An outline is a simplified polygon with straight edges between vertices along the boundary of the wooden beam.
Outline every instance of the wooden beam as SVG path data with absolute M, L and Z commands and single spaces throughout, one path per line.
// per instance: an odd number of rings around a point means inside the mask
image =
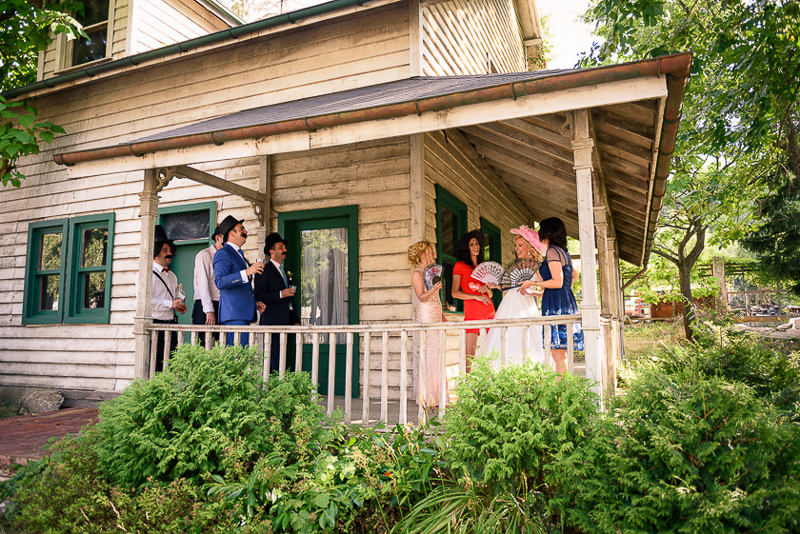
M 564 178 L 573 176 L 572 165 L 536 150 L 531 146 L 501 132 L 502 131 L 486 128 L 493 125 L 483 125 L 479 127 L 463 128 L 464 135 L 477 147 L 486 147 L 500 153 L 505 153 L 522 161 L 532 161 L 539 165 L 544 166 L 553 174 L 560 173 Z
M 150 360 L 151 334 L 145 327 L 152 323 L 152 270 L 155 224 L 158 215 L 157 174 L 156 170 L 148 170 L 144 172 L 143 190 L 140 196 L 140 215 L 141 226 L 139 242 L 139 270 L 137 274 L 137 280 L 138 290 L 136 300 L 136 314 L 134 318 L 135 351 L 134 366 L 134 378 L 149 378 L 151 374 L 149 366 Z
M 239 196 L 249 201 L 261 204 L 268 202 L 266 194 L 261 192 L 255 191 L 211 174 L 185 165 L 174 167 L 173 173 L 177 176 L 187 178 L 202 184 L 217 188 L 228 193 Z

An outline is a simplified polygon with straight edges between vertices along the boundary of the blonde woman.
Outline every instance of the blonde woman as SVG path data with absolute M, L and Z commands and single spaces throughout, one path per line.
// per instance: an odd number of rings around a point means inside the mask
M 541 326 L 532 326 L 527 329 L 520 327 L 508 328 L 506 350 L 508 364 L 522 364 L 523 352 L 527 350 L 526 359 L 538 363 L 545 363 L 545 355 L 542 340 L 543 330 Z M 517 319 L 542 316 L 537 303 L 537 298 L 542 296 L 543 290 L 534 285 L 529 287 L 508 290 L 496 312 L 495 319 Z M 519 259 L 531 259 L 541 266 L 546 248 L 540 241 L 537 233 L 524 225 L 516 229 L 511 229 L 511 233 L 515 234 L 515 253 Z M 492 328 L 488 334 L 485 354 L 495 353 L 494 365 L 497 369 L 500 364 L 501 336 L 501 328 Z M 527 348 L 525 348 L 524 338 L 527 334 Z
M 411 281 L 418 304 L 414 321 L 420 323 L 433 323 L 445 321 L 439 296 L 442 282 L 438 282 L 426 291 L 423 277 L 424 269 L 435 262 L 435 256 L 431 244 L 426 241 L 420 241 L 409 247 L 407 253 L 408 260 L 412 267 Z M 431 331 L 427 334 L 425 349 L 425 367 L 424 371 L 425 385 L 425 390 L 420 392 L 420 403 L 428 408 L 437 406 L 440 398 L 440 374 L 446 371 L 440 368 L 439 347 L 439 339 L 438 332 Z

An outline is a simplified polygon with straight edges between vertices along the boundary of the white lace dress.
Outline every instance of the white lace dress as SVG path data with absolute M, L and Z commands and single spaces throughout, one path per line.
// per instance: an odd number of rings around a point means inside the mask
M 507 335 L 507 351 L 506 364 L 521 364 L 525 352 L 525 360 L 545 364 L 545 353 L 543 345 L 543 328 L 539 325 L 527 327 L 509 327 Z M 520 293 L 517 288 L 507 291 L 495 315 L 495 319 L 516 319 L 534 317 L 540 317 L 541 313 L 533 295 Z M 501 336 L 502 328 L 496 327 L 489 330 L 484 354 L 493 355 L 493 365 L 496 369 L 500 367 Z M 524 344 L 524 338 L 527 330 L 527 344 Z

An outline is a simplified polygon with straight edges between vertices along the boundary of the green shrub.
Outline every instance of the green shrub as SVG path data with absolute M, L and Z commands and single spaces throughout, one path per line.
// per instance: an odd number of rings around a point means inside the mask
M 565 473 L 585 461 L 584 445 L 591 435 L 597 413 L 596 396 L 590 391 L 586 380 L 567 374 L 558 381 L 556 374 L 537 365 L 509 366 L 495 372 L 485 360 L 479 360 L 457 386 L 458 400 L 447 410 L 444 455 L 451 473 L 447 483 L 437 487 L 423 500 L 416 505 L 401 527 L 409 532 L 540 532 L 555 528 L 561 512 L 569 505 L 570 498 L 563 483 Z
M 778 408 L 787 413 L 796 413 L 800 402 L 800 357 L 797 353 L 785 354 L 773 348 L 758 337 L 728 329 L 721 328 L 711 334 L 707 328 L 699 343 L 667 347 L 653 354 L 650 367 L 654 367 L 670 374 L 700 373 L 709 377 L 717 376 L 728 382 L 737 382 L 751 386 L 755 394 L 775 404 Z
M 114 486 L 104 477 L 99 465 L 97 454 L 99 434 L 95 428 L 82 430 L 82 436 L 69 436 L 52 446 L 51 455 L 20 469 L 12 481 L 15 490 L 11 496 L 15 504 L 15 513 L 11 518 L 11 524 L 21 532 L 45 534 L 131 532 L 147 532 L 151 534 L 171 534 L 176 532 L 212 534 L 229 532 L 235 528 L 238 522 L 225 520 L 231 505 L 220 499 L 206 499 L 198 488 L 181 479 L 167 485 L 147 484 L 136 490 L 122 489 Z
M 265 383 L 261 377 L 262 361 L 255 349 L 217 346 L 210 351 L 184 344 L 170 361 L 169 370 L 148 381 L 137 380 L 116 399 L 101 405 L 99 429 L 102 439 L 98 444 L 99 461 L 104 471 L 114 483 L 135 488 L 150 478 L 162 482 L 171 482 L 183 477 L 194 483 L 201 483 L 206 473 L 221 472 L 224 451 L 239 442 L 242 462 L 250 462 L 261 455 L 276 451 L 292 462 L 309 453 L 308 448 L 322 431 L 322 411 L 316 402 L 314 388 L 307 373 L 287 373 L 283 380 L 273 374 Z
M 569 521 L 588 533 L 631 532 L 731 533 L 736 532 L 797 532 L 800 528 L 800 437 L 798 427 L 772 405 L 755 395 L 749 386 L 686 370 L 669 374 L 658 371 L 645 371 L 633 383 L 629 392 L 605 417 L 602 429 L 586 448 L 587 460 L 567 473 L 576 496 L 576 505 L 569 510 Z
M 439 462 L 437 452 L 426 443 L 423 430 L 399 425 L 390 432 L 378 432 L 373 428 L 347 427 L 333 419 L 330 430 L 326 433 L 316 456 L 305 461 L 290 464 L 278 454 L 273 453 L 261 458 L 250 473 L 243 473 L 237 478 L 229 473 L 225 477 L 214 475 L 214 482 L 208 486 L 209 495 L 224 495 L 239 506 L 237 513 L 248 521 L 252 519 L 269 524 L 274 531 L 304 534 L 341 532 L 371 534 L 388 531 L 410 506 L 428 492 Z

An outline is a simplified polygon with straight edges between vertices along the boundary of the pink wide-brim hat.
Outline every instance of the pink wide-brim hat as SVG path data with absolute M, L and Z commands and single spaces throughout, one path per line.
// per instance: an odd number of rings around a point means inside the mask
M 513 234 L 519 235 L 527 241 L 541 254 L 545 254 L 547 248 L 540 240 L 537 232 L 524 225 L 523 225 L 518 228 L 509 230 Z

